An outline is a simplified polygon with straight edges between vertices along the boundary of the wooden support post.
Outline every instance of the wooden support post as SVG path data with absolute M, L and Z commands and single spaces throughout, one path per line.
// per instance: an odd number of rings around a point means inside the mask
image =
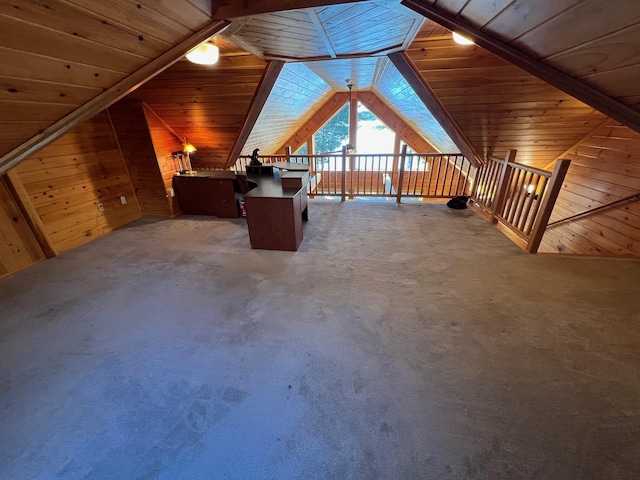
M 347 153 L 347 147 L 343 145 L 342 150 L 342 169 L 341 190 L 342 188 L 341 197 L 341 201 L 345 202 L 346 198 L 346 175 Z
M 540 244 L 546 229 L 550 217 L 571 161 L 567 159 L 561 159 L 557 161 L 549 182 L 549 184 L 543 198 L 540 210 L 537 216 L 528 241 L 526 249 L 527 253 L 537 253 Z
M 286 148 L 285 146 L 285 154 L 286 162 L 291 162 L 292 151 L 292 147 L 291 146 L 287 146 Z
M 495 224 L 498 222 L 496 215 L 501 214 L 509 188 L 509 184 L 508 180 L 510 177 L 509 173 L 510 171 L 509 163 L 514 161 L 516 156 L 517 150 L 509 150 L 506 156 L 500 173 L 496 195 L 492 205 L 491 218 L 491 222 Z
M 58 255 L 58 251 L 50 237 L 40 217 L 15 169 L 7 171 L 5 176 L 8 189 L 15 199 L 36 239 L 46 258 L 52 258 Z
M 404 173 L 407 151 L 407 146 L 405 143 L 402 147 L 400 159 L 400 170 L 398 180 L 398 184 L 396 200 L 397 204 L 401 204 L 401 199 L 404 177 Z

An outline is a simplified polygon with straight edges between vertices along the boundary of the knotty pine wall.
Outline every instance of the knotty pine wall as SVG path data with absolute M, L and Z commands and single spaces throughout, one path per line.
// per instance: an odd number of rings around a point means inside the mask
M 572 161 L 550 221 L 553 222 L 590 209 L 640 192 L 640 134 L 613 121 L 608 121 L 564 155 Z M 544 235 L 540 252 L 606 256 L 640 256 L 640 201 L 637 199 L 587 216 L 549 227 Z
M 151 109 L 145 107 L 144 112 L 151 137 L 158 165 L 163 182 L 171 213 L 173 217 L 181 212 L 177 197 L 172 196 L 172 192 L 173 178 L 177 170 L 175 162 L 172 156 L 172 152 L 183 150 L 183 145 L 181 141 Z
M 0 278 L 24 269 L 45 258 L 44 254 L 19 206 L 12 195 L 7 177 L 3 175 L 0 179 Z
M 174 215 L 172 209 L 173 201 L 170 197 L 156 154 L 151 133 L 147 124 L 147 118 L 142 103 L 136 101 L 132 102 L 125 101 L 116 104 L 109 108 L 109 112 L 118 141 L 123 154 L 138 201 L 142 215 L 149 216 L 170 217 Z
M 11 171 L 11 177 L 27 194 L 21 201 L 27 203 L 24 207 L 33 212 L 44 229 L 43 234 L 58 253 L 64 252 L 110 232 L 139 218 L 140 212 L 128 174 L 107 114 L 104 112 L 74 128 L 68 133 L 24 160 Z M 105 211 L 99 212 L 98 203 L 103 203 Z M 127 204 L 121 203 L 120 196 L 126 196 Z

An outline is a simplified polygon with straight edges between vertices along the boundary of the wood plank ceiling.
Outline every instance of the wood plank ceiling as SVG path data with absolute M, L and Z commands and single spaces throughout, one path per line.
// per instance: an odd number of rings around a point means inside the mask
M 379 56 L 406 49 L 424 18 L 406 6 L 411 0 L 330 1 L 326 2 L 307 0 L 295 3 L 299 10 L 287 10 L 293 3 L 287 0 L 226 1 L 194 0 L 118 2 L 96 2 L 89 0 L 41 0 L 30 2 L 0 1 L 0 155 L 4 155 L 146 66 L 221 16 L 233 22 L 224 34 L 242 49 L 251 53 L 226 62 L 227 80 L 220 74 L 207 91 L 229 92 L 228 108 L 215 111 L 226 143 L 233 134 L 235 123 L 253 94 L 250 86 L 265 60 L 273 58 L 302 61 L 331 60 L 306 64 L 334 90 L 344 89 L 345 78 L 356 78 L 360 89 L 384 90 L 377 86 L 385 73 L 378 60 L 352 58 Z M 534 0 L 426 0 L 418 2 L 516 50 L 522 58 L 545 65 L 637 114 L 640 110 L 640 85 L 635 79 L 640 75 L 640 3 L 564 0 L 541 2 Z M 520 159 L 539 166 L 596 123 L 600 115 L 478 48 L 462 50 L 446 41 L 438 28 L 428 24 L 408 52 L 423 75 L 481 154 L 499 153 L 501 148 L 520 147 Z M 168 96 L 174 105 L 163 107 L 168 117 L 182 120 L 195 113 L 184 130 L 192 137 L 210 128 L 199 123 L 206 119 L 192 94 Z M 180 62 L 164 74 L 168 82 L 198 76 L 190 66 Z M 223 142 L 204 140 L 202 145 L 219 151 Z M 331 62 L 352 60 L 349 67 L 334 68 Z M 134 97 L 154 103 L 142 91 Z M 9 161 L 2 156 L 1 170 Z M 568 124 L 560 134 L 560 124 Z M 488 80 L 491 85 L 477 85 Z
M 96 97 L 154 60 L 211 22 L 211 2 L 207 0 L 181 0 L 179 9 L 169 2 L 158 2 L 154 0 L 139 0 L 135 2 L 96 2 L 89 0 L 49 0 L 45 1 L 4 1 L 0 3 L 0 115 L 0 157 Z

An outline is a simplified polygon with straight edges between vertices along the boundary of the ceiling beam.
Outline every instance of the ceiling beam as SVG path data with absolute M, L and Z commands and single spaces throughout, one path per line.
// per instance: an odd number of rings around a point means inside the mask
M 342 4 L 359 2 L 368 0 L 254 0 L 250 1 L 244 0 L 220 0 L 213 2 L 214 9 L 213 18 L 218 19 L 231 19 L 239 17 L 270 13 L 281 11 L 294 10 Z
M 86 103 L 25 142 L 4 155 L 0 159 L 0 174 L 5 172 L 25 158 L 51 142 L 59 138 L 77 125 L 87 120 L 116 102 L 181 59 L 189 50 L 223 30 L 230 22 L 219 20 L 215 20 L 168 51 Z
M 640 112 L 610 97 L 572 77 L 540 61 L 470 25 L 463 20 L 417 0 L 401 0 L 403 5 L 451 30 L 456 31 L 472 39 L 479 46 L 548 83 L 608 116 L 639 132 L 640 132 Z
M 389 54 L 389 58 L 426 107 L 465 156 L 476 167 L 484 161 L 476 152 L 470 141 L 466 137 L 462 131 L 409 58 L 406 53 L 402 52 Z
M 336 58 L 336 52 L 325 29 L 319 16 L 314 9 L 308 11 L 308 15 L 315 28 L 322 40 L 329 53 L 332 58 Z
M 253 97 L 243 124 L 240 130 L 233 147 L 230 152 L 225 165 L 226 168 L 235 163 L 252 131 L 259 116 L 285 64 L 283 61 L 269 61 L 266 66 L 264 72 Z

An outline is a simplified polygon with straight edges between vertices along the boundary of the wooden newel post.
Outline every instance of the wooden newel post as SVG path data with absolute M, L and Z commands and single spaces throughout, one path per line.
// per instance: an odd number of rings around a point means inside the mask
M 291 162 L 292 151 L 292 147 L 291 146 L 287 146 L 286 148 L 285 146 L 285 152 L 286 162 Z
M 492 206 L 492 211 L 491 222 L 495 223 L 499 222 L 495 215 L 502 215 L 502 211 L 504 206 L 509 189 L 511 175 L 510 174 L 511 168 L 508 163 L 514 162 L 517 150 L 509 150 L 506 156 L 503 164 L 498 182 L 497 191 Z
M 407 151 L 407 144 L 403 144 L 400 156 L 400 168 L 398 180 L 397 196 L 396 200 L 398 204 L 401 203 L 401 198 L 404 179 L 404 173 Z
M 570 165 L 570 160 L 566 159 L 559 159 L 556 163 L 547 188 L 542 201 L 540 209 L 532 229 L 526 249 L 527 253 L 536 253 L 543 237 L 550 217 L 559 193 L 561 189 L 568 169 Z
M 342 169 L 341 190 L 342 190 L 341 199 L 344 202 L 346 199 L 346 174 L 347 152 L 347 147 L 343 145 L 342 150 Z

